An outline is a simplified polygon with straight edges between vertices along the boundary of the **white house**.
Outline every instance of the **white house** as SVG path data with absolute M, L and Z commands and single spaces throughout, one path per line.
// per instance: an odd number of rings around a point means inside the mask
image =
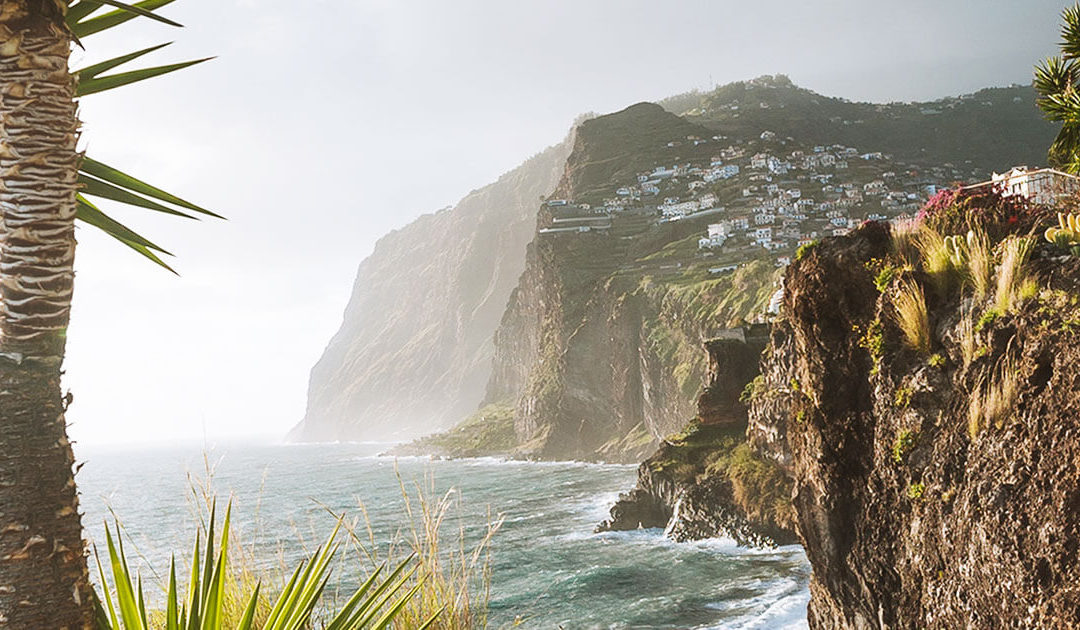
M 733 226 L 732 226 L 731 222 L 723 221 L 721 223 L 709 224 L 707 228 L 708 232 L 708 238 L 712 239 L 719 238 L 726 238 L 731 235 Z
M 1001 189 L 1004 196 L 1020 195 L 1039 204 L 1052 205 L 1060 198 L 1080 191 L 1080 178 L 1051 168 L 1039 169 L 1029 169 L 1025 166 L 1018 166 L 1002 174 L 994 173 L 991 181 L 975 185 L 970 188 L 992 185 Z

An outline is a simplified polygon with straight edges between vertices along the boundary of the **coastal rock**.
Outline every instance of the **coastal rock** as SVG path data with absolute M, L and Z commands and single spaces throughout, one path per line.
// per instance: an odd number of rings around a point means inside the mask
M 782 315 L 763 360 L 763 384 L 751 403 L 749 437 L 762 454 L 783 467 L 793 482 L 797 527 L 813 569 L 808 617 L 811 629 L 1032 628 L 1080 628 L 1080 400 L 1075 391 L 1080 378 L 1079 321 L 1080 261 L 1052 259 L 1051 245 L 1040 245 L 1032 265 L 1042 290 L 1012 311 L 983 319 L 978 331 L 964 333 L 964 320 L 971 322 L 972 299 L 933 290 L 924 278 L 932 339 L 930 354 L 906 348 L 894 314 L 895 285 L 878 292 L 870 266 L 890 253 L 890 230 L 886 225 L 868 224 L 846 237 L 827 240 L 801 257 L 788 271 Z M 975 343 L 965 355 L 964 336 Z
M 796 543 L 789 501 L 791 485 L 775 465 L 756 457 L 746 442 L 747 410 L 742 400 L 745 387 L 758 373 L 758 358 L 766 341 L 767 325 L 727 330 L 722 337 L 704 343 L 708 358 L 707 381 L 698 402 L 703 414 L 678 435 L 669 436 L 656 452 L 639 466 L 637 486 L 631 492 L 623 494 L 612 508 L 610 518 L 596 527 L 597 532 L 664 527 L 669 537 L 679 542 L 728 536 L 743 545 L 766 546 Z

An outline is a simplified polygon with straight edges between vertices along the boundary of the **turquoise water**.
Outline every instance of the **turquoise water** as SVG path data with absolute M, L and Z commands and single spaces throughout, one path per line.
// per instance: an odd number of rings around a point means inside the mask
M 171 551 L 189 549 L 193 520 L 188 475 L 205 478 L 206 460 L 214 470 L 213 486 L 221 496 L 234 496 L 234 519 L 245 542 L 253 544 L 258 561 L 268 567 L 292 566 L 303 555 L 303 546 L 318 544 L 332 528 L 333 518 L 325 509 L 359 515 L 359 501 L 366 507 L 376 540 L 389 541 L 401 525 L 403 506 L 399 481 L 435 486 L 429 497 L 451 492 L 456 503 L 446 530 L 456 533 L 463 525 L 468 542 L 479 538 L 491 512 L 505 519 L 492 544 L 491 628 L 499 628 L 523 618 L 522 629 L 634 629 L 687 628 L 764 629 L 804 628 L 810 567 L 798 546 L 763 551 L 742 549 L 724 539 L 677 545 L 663 538 L 661 530 L 600 534 L 591 533 L 618 493 L 633 486 L 635 467 L 570 463 L 530 463 L 487 460 L 435 461 L 419 458 L 394 459 L 375 456 L 382 446 L 355 444 L 221 447 L 206 454 L 195 448 L 82 448 L 78 454 L 86 463 L 78 476 L 86 522 L 93 540 L 103 540 L 102 522 L 112 509 L 120 518 L 131 541 L 128 552 L 144 560 L 144 578 L 155 581 L 149 566 L 164 575 Z M 279 538 L 252 540 L 253 532 Z

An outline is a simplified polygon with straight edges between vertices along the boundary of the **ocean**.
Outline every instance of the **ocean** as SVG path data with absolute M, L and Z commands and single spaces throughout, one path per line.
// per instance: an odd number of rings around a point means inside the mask
M 399 536 L 406 520 L 402 487 L 415 498 L 419 490 L 435 500 L 448 495 L 454 503 L 443 529 L 455 542 L 463 533 L 467 548 L 479 540 L 492 520 L 503 519 L 491 545 L 490 628 L 559 629 L 689 629 L 772 630 L 805 628 L 810 566 L 798 546 L 764 550 L 744 549 L 725 539 L 679 544 L 668 541 L 660 530 L 597 534 L 591 533 L 620 492 L 632 488 L 636 474 L 633 466 L 568 463 L 511 462 L 485 459 L 448 461 L 377 456 L 384 444 L 220 446 L 208 451 L 191 447 L 80 447 L 76 453 L 85 463 L 77 477 L 89 537 L 103 547 L 105 521 L 119 520 L 126 537 L 127 553 L 139 563 L 147 585 L 166 581 L 170 554 L 186 558 L 193 540 L 198 488 L 209 478 L 222 504 L 232 497 L 234 526 L 259 565 L 268 569 L 291 566 L 329 534 L 335 521 L 332 512 L 367 518 L 373 538 L 382 545 Z

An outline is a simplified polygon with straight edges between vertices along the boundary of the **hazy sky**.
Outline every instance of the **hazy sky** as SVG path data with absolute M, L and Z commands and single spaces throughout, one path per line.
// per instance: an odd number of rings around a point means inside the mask
M 86 63 L 165 40 L 178 42 L 150 58 L 158 63 L 215 55 L 218 59 L 176 75 L 83 101 L 84 143 L 90 155 L 145 177 L 229 217 L 229 221 L 186 222 L 134 216 L 133 224 L 175 253 L 179 279 L 159 270 L 90 228 L 80 229 L 76 294 L 67 365 L 67 383 L 76 399 L 69 413 L 74 438 L 84 443 L 219 439 L 248 435 L 280 437 L 303 415 L 308 371 L 340 323 L 357 265 L 382 234 L 459 199 L 563 136 L 577 114 L 608 111 L 710 85 L 779 72 L 822 94 L 877 101 L 928 99 L 1030 80 L 1032 64 L 1054 51 L 1061 0 L 785 0 L 733 1 L 441 0 L 181 0 L 161 11 L 188 26 L 182 31 L 147 22 L 86 40 Z

